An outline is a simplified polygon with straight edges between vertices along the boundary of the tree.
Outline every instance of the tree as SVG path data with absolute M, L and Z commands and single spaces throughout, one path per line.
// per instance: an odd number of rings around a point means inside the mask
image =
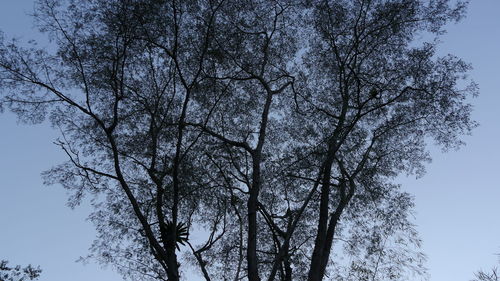
M 38 279 L 42 271 L 39 266 L 35 268 L 31 265 L 25 266 L 27 267 L 22 267 L 19 265 L 12 267 L 8 267 L 8 261 L 4 260 L 0 260 L 0 280 L 5 281 L 21 281 L 34 280 Z
M 490 270 L 492 271 L 488 271 L 480 270 L 475 273 L 475 278 L 470 281 L 496 281 L 500 280 L 500 274 L 497 267 L 494 267 Z
M 481 270 L 476 273 L 475 274 L 475 279 L 471 280 L 474 281 L 498 281 L 500 278 L 500 276 L 497 268 L 493 268 L 490 273 Z
M 391 181 L 400 173 L 422 175 L 429 157 L 424 145 L 432 138 L 446 149 L 460 146 L 460 136 L 469 133 L 475 124 L 470 118 L 469 96 L 477 94 L 475 84 L 464 84 L 470 66 L 454 56 L 435 57 L 436 41 L 422 43 L 415 41 L 421 33 L 439 37 L 445 24 L 462 18 L 466 4 L 450 5 L 449 1 L 390 0 L 330 1 L 241 1 L 89 0 L 83 1 L 39 0 L 35 9 L 38 28 L 49 35 L 56 49 L 52 52 L 36 46 L 25 48 L 16 41 L 0 45 L 0 84 L 2 103 L 28 122 L 41 122 L 46 115 L 62 135 L 56 143 L 67 153 L 69 160 L 45 173 L 46 183 L 59 183 L 74 193 L 69 202 L 75 207 L 84 195 L 90 195 L 95 210 L 91 217 L 99 233 L 92 247 L 93 257 L 102 262 L 114 264 L 126 276 L 135 280 L 180 280 L 182 265 L 193 261 L 207 280 L 262 280 L 322 280 L 326 275 L 341 280 L 401 280 L 410 272 L 422 274 L 424 257 L 418 250 L 420 242 L 411 221 L 412 198 Z M 177 254 L 184 243 L 190 250 L 179 258 Z M 204 242 L 189 238 L 204 231 Z

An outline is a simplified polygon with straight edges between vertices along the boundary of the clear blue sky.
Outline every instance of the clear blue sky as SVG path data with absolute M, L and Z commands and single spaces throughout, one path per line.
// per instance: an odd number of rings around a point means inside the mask
M 494 253 L 500 253 L 500 184 L 498 178 L 500 171 L 500 31 L 500 0 L 472 0 L 467 18 L 457 25 L 449 26 L 447 35 L 443 37 L 440 49 L 441 54 L 452 53 L 473 64 L 472 77 L 480 84 L 481 96 L 473 101 L 475 108 L 473 116 L 482 125 L 474 131 L 473 137 L 465 137 L 467 145 L 457 152 L 442 153 L 431 147 L 433 162 L 427 166 L 428 173 L 421 179 L 403 178 L 399 180 L 416 199 L 416 222 L 424 243 L 423 249 L 429 257 L 427 265 L 432 281 L 469 281 L 473 276 L 473 272 L 480 268 L 488 269 L 498 263 Z M 40 281 L 117 281 L 122 279 L 115 273 L 94 264 L 83 265 L 74 261 L 81 255 L 85 255 L 95 233 L 91 224 L 85 220 L 89 212 L 88 205 L 71 210 L 65 206 L 66 192 L 59 186 L 43 186 L 40 177 L 41 172 L 64 160 L 64 156 L 52 143 L 57 134 L 46 125 L 30 126 L 18 125 L 13 114 L 5 113 L 0 115 L 0 259 L 5 258 L 20 264 L 40 264 L 44 271 Z M 32 11 L 33 0 L 0 0 L 0 28 L 9 36 L 15 35 L 27 39 L 37 36 L 31 29 L 32 25 L 31 18 L 26 15 Z

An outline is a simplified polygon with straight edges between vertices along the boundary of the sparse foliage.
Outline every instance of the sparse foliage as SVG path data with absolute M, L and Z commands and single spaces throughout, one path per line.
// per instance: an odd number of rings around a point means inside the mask
M 470 281 L 499 281 L 500 279 L 500 273 L 497 267 L 493 267 L 490 271 L 480 270 L 479 271 L 475 273 L 475 278 Z M 500 254 L 496 254 L 499 255 L 500 257 Z
M 472 281 L 496 281 L 500 280 L 500 273 L 499 273 L 497 268 L 495 267 L 488 272 L 484 271 L 478 271 L 475 275 L 475 279 L 471 280 Z

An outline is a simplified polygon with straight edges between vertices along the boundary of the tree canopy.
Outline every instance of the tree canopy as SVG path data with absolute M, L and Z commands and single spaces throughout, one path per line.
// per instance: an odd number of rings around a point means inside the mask
M 392 180 L 401 173 L 422 175 L 429 156 L 425 145 L 432 140 L 445 149 L 459 147 L 461 137 L 475 127 L 468 98 L 477 94 L 476 85 L 468 80 L 469 65 L 453 55 L 437 57 L 436 46 L 445 24 L 462 19 L 467 4 L 445 0 L 270 0 L 198 0 L 194 1 L 158 0 L 37 0 L 34 15 L 37 27 L 51 39 L 51 48 L 2 39 L 0 45 L 0 104 L 19 114 L 22 121 L 37 123 L 47 118 L 62 135 L 56 142 L 67 155 L 69 160 L 44 173 L 46 184 L 60 184 L 72 192 L 69 202 L 74 207 L 87 195 L 95 208 L 90 216 L 98 232 L 89 257 L 114 266 L 130 280 L 184 280 L 188 266 L 199 271 L 206 280 L 324 280 L 406 280 L 408 275 L 425 273 L 419 239 L 411 220 L 412 198 Z
M 12 267 L 8 266 L 9 262 L 6 260 L 0 260 L 0 280 L 5 281 L 20 281 L 37 280 L 39 277 L 42 271 L 39 267 L 35 267 L 30 265 L 23 267 L 19 265 Z

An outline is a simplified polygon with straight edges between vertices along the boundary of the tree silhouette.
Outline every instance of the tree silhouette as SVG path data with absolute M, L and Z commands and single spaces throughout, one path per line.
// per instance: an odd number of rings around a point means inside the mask
M 466 6 L 463 2 L 406 0 L 264 1 L 88 0 L 84 1 L 38 0 L 35 10 L 36 25 L 52 39 L 54 50 L 2 40 L 0 47 L 0 84 L 2 104 L 18 114 L 22 121 L 40 123 L 46 116 L 62 135 L 56 142 L 70 159 L 43 174 L 47 184 L 59 183 L 73 192 L 69 202 L 76 207 L 86 194 L 95 208 L 90 217 L 99 233 L 91 248 L 91 257 L 114 266 L 125 276 L 134 280 L 180 280 L 180 264 L 195 264 L 207 280 L 321 280 L 326 276 L 342 280 L 403 280 L 410 274 L 424 274 L 423 255 L 418 249 L 420 242 L 411 220 L 412 198 L 392 182 L 401 173 L 422 175 L 429 156 L 424 145 L 432 139 L 445 149 L 461 146 L 460 136 L 469 133 L 476 124 L 470 118 L 469 97 L 476 94 L 476 86 L 466 78 L 470 66 L 455 56 L 436 57 L 436 40 L 417 42 L 421 34 L 438 39 L 445 24 L 462 18 Z M 203 233 L 192 241 L 194 232 Z
M 39 266 L 35 268 L 31 265 L 25 266 L 27 267 L 22 267 L 19 265 L 12 267 L 8 266 L 8 261 L 4 260 L 0 260 L 0 280 L 5 281 L 21 281 L 34 280 L 38 279 L 42 271 Z
M 500 274 L 497 267 L 494 267 L 489 271 L 480 270 L 475 273 L 475 278 L 470 281 L 496 281 L 500 280 Z
M 491 272 L 482 271 L 482 270 L 475 273 L 475 279 L 471 280 L 474 281 L 496 281 L 500 280 L 500 275 L 497 268 L 493 268 L 491 271 Z

